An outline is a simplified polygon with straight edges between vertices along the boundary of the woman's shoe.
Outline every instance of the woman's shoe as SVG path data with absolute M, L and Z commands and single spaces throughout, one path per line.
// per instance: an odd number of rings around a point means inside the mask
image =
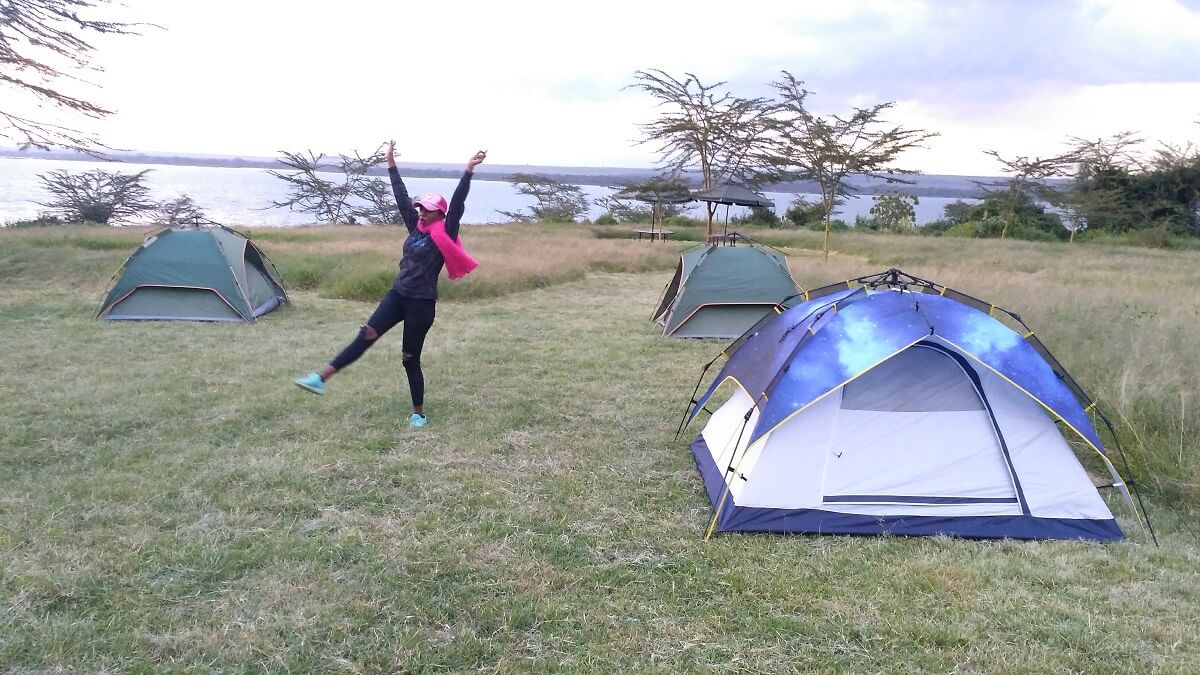
M 294 380 L 294 384 L 302 389 L 317 395 L 324 395 L 326 382 L 316 373 L 310 373 L 307 376 Z

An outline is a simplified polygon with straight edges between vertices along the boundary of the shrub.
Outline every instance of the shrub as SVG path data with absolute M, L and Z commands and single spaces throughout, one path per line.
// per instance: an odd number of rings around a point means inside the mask
M 751 207 L 749 213 L 742 215 L 736 216 L 730 220 L 730 224 L 735 224 L 741 226 L 748 226 L 774 228 L 782 226 L 782 222 L 773 209 L 765 207 Z
M 47 214 L 40 214 L 37 218 L 28 220 L 12 221 L 4 223 L 3 227 L 20 228 L 55 226 L 65 225 L 67 223 L 55 215 Z

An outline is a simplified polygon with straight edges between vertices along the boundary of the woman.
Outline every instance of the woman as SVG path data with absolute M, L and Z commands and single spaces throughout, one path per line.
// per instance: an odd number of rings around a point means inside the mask
M 395 162 L 393 141 L 388 141 L 386 155 L 391 184 L 401 216 L 409 232 L 404 244 L 398 273 L 391 288 L 352 342 L 328 364 L 319 371 L 295 380 L 296 386 L 316 394 L 323 394 L 328 379 L 355 361 L 379 338 L 398 323 L 403 322 L 402 362 L 407 374 L 414 412 L 408 420 L 411 427 L 423 427 L 429 422 L 423 410 L 424 382 L 420 359 L 424 340 L 434 321 L 438 277 L 444 264 L 453 280 L 470 272 L 476 265 L 458 241 L 460 222 L 474 169 L 486 159 L 486 151 L 479 151 L 471 159 L 448 205 L 441 195 L 427 194 L 410 201 Z

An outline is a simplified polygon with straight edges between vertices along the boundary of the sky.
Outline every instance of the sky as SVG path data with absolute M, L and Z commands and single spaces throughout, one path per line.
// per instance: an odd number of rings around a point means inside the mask
M 888 122 L 941 133 L 924 148 L 904 155 L 898 165 L 932 174 L 995 175 L 1001 167 L 983 151 L 1043 157 L 1062 150 L 1067 137 L 1097 138 L 1132 129 L 1149 141 L 1200 141 L 1200 0 L 840 0 L 836 2 L 671 2 L 608 0 L 602 3 L 391 0 L 308 1 L 304 0 L 123 0 L 123 7 L 103 10 L 109 16 L 153 23 L 137 36 L 96 38 L 98 71 L 68 89 L 116 111 L 96 124 L 39 110 L 41 116 L 93 130 L 110 146 L 143 151 L 275 157 L 280 149 L 325 152 L 370 151 L 394 137 L 402 162 L 464 162 L 481 147 L 496 164 L 650 167 L 660 158 L 655 145 L 641 143 L 640 124 L 659 114 L 654 99 L 629 87 L 636 71 L 657 68 L 675 75 L 693 73 L 706 83 L 724 81 L 739 96 L 765 96 L 782 69 L 805 81 L 817 113 L 846 113 L 853 107 L 894 100 Z

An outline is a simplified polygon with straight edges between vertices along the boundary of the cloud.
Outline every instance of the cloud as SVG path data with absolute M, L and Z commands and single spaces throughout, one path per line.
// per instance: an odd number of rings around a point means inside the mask
M 163 25 L 138 37 L 98 38 L 99 102 L 118 114 L 96 125 L 112 144 L 139 149 L 269 155 L 281 148 L 332 151 L 369 148 L 394 135 L 411 161 L 452 161 L 484 144 L 506 163 L 645 166 L 655 160 L 654 147 L 637 145 L 638 124 L 656 116 L 655 100 L 625 88 L 639 69 L 660 68 L 675 75 L 693 71 L 708 83 L 726 79 L 732 92 L 748 96 L 769 95 L 768 83 L 786 68 L 816 92 L 811 102 L 820 112 L 845 111 L 848 105 L 895 100 L 894 121 L 944 132 L 926 153 L 912 155 L 926 171 L 978 171 L 981 149 L 1028 142 L 1055 143 L 1066 133 L 1098 135 L 1133 127 L 1154 138 L 1173 137 L 1196 117 L 1196 86 L 1200 79 L 1200 5 L 1167 0 L 1046 2 L 1031 0 L 964 0 L 952 2 L 868 0 L 833 3 L 720 2 L 666 3 L 614 0 L 580 14 L 571 6 L 547 0 L 507 3 L 460 0 L 450 12 L 431 2 L 352 3 L 333 12 L 322 2 L 248 2 L 168 3 L 128 0 L 128 17 Z

